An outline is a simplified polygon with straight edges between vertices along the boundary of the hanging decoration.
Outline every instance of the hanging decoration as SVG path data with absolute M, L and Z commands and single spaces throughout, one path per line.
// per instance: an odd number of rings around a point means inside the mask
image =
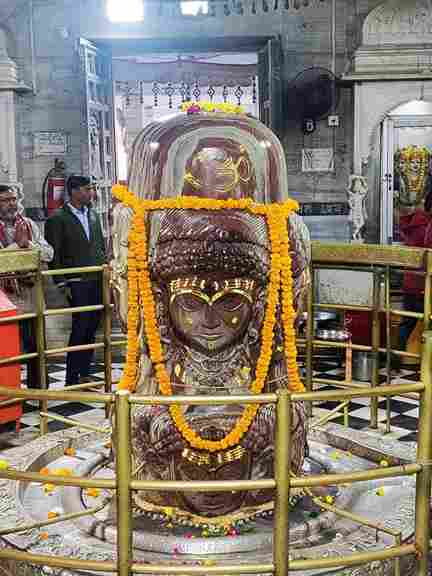
M 237 84 L 232 86 L 208 84 L 204 85 L 197 80 L 191 84 L 184 81 L 178 84 L 173 82 L 161 83 L 157 82 L 149 83 L 141 80 L 134 83 L 127 81 L 116 81 L 116 92 L 123 97 L 126 107 L 132 106 L 133 97 L 136 103 L 142 105 L 152 103 L 152 108 L 166 108 L 174 110 L 179 108 L 183 103 L 192 100 L 198 101 L 205 95 L 210 102 L 218 100 L 240 106 L 250 104 L 255 105 L 257 101 L 257 80 L 255 76 L 251 76 L 247 83 Z
M 194 84 L 194 89 L 193 87 L 192 93 L 194 97 L 195 100 L 198 101 L 200 100 L 201 92 L 198 83 L 197 79 Z
M 240 106 L 242 97 L 244 93 L 241 87 L 242 86 L 239 86 L 235 89 L 234 94 L 237 100 L 238 105 Z
M 187 91 L 187 86 L 184 81 L 183 83 L 182 81 L 180 88 L 179 87 L 179 92 L 181 96 L 181 101 L 184 102 L 187 100 L 187 95 L 186 97 Z
M 257 14 L 273 12 L 281 12 L 284 10 L 294 12 L 299 12 L 310 7 L 316 7 L 330 1 L 328 0 L 286 0 L 282 1 L 276 0 L 260 0 L 258 4 L 256 0 L 245 1 L 247 0 L 225 0 L 219 4 L 213 0 L 208 0 L 208 9 L 206 13 L 199 13 L 194 17 L 203 18 L 214 17 L 242 15 L 249 13 L 256 15 Z
M 168 106 L 171 110 L 173 107 L 173 96 L 175 92 L 175 90 L 172 84 L 171 85 L 170 81 L 165 89 L 165 92 L 168 97 Z
M 213 99 L 215 95 L 215 91 L 214 87 L 210 85 L 207 92 L 209 97 L 210 101 L 213 101 Z
M 254 75 L 251 79 L 252 85 L 252 103 L 255 104 L 257 103 L 257 93 L 256 78 Z
M 158 99 L 160 92 L 160 90 L 157 82 L 154 82 L 153 85 L 152 91 L 154 98 L 154 106 L 157 107 L 158 105 Z

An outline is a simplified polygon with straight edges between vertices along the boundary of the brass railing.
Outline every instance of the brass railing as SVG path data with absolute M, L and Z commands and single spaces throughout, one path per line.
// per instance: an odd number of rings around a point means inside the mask
M 312 246 L 311 278 L 312 284 L 307 297 L 306 339 L 299 339 L 299 343 L 305 347 L 305 386 L 312 392 L 314 383 L 331 385 L 341 388 L 354 388 L 355 383 L 327 378 L 314 378 L 313 373 L 313 356 L 316 348 L 346 349 L 350 347 L 352 351 L 370 352 L 372 356 L 372 364 L 371 387 L 379 387 L 380 355 L 385 353 L 386 361 L 386 382 L 388 386 L 391 381 L 391 356 L 416 359 L 420 362 L 420 355 L 391 348 L 391 317 L 409 317 L 424 320 L 424 332 L 432 329 L 432 250 L 394 246 L 385 246 L 358 244 L 323 244 L 315 241 Z M 315 272 L 321 270 L 341 270 L 362 272 L 373 275 L 372 303 L 370 306 L 346 305 L 315 301 Z M 349 342 L 332 342 L 314 338 L 314 312 L 319 309 L 335 310 L 340 312 L 353 311 L 369 312 L 372 318 L 371 345 L 362 345 Z M 419 313 L 392 308 L 390 296 L 390 279 L 392 271 L 399 271 L 422 275 L 425 281 L 424 300 L 424 313 Z M 371 400 L 370 427 L 376 429 L 378 425 L 378 396 Z M 385 313 L 385 347 L 380 347 L 381 332 L 380 313 Z M 390 432 L 390 405 L 387 397 L 386 406 L 386 431 Z M 312 403 L 308 404 L 308 414 L 312 415 Z
M 68 387 L 68 391 L 82 390 L 104 386 L 104 391 L 109 394 L 112 390 L 112 347 L 116 345 L 124 346 L 128 341 L 123 340 L 115 342 L 111 342 L 112 322 L 112 308 L 110 292 L 110 271 L 107 265 L 102 266 L 82 267 L 54 270 L 42 270 L 38 252 L 27 250 L 13 250 L 5 252 L 0 252 L 0 275 L 24 274 L 34 282 L 35 300 L 36 305 L 34 313 L 21 314 L 0 319 L 0 324 L 21 322 L 25 320 L 35 320 L 36 351 L 0 359 L 0 366 L 19 363 L 24 363 L 31 359 L 38 358 L 38 366 L 40 389 L 45 391 L 48 387 L 47 374 L 47 358 L 53 356 L 75 351 L 103 349 L 104 361 L 104 382 L 91 382 Z M 45 305 L 44 286 L 44 278 L 58 276 L 98 274 L 102 276 L 102 304 L 86 306 L 51 309 L 47 309 Z M 93 311 L 102 311 L 103 341 L 89 344 L 46 349 L 45 345 L 46 341 L 45 318 L 52 316 L 69 315 Z M 47 401 L 42 399 L 39 406 L 40 416 L 40 435 L 47 434 L 48 428 Z M 18 396 L 10 400 L 0 402 L 0 408 L 9 405 L 22 401 Z M 111 406 L 106 404 L 107 416 Z
M 432 333 L 425 334 L 424 357 L 422 367 L 422 383 L 399 386 L 384 386 L 380 389 L 367 387 L 361 389 L 332 392 L 308 392 L 292 394 L 286 390 L 258 396 L 177 396 L 169 397 L 133 395 L 123 390 L 113 394 L 81 392 L 12 390 L 0 387 L 0 395 L 8 397 L 16 394 L 20 399 L 38 398 L 43 401 L 58 400 L 76 400 L 107 405 L 115 402 L 116 425 L 114 442 L 119 446 L 130 446 L 131 415 L 130 411 L 132 404 L 159 405 L 181 404 L 190 405 L 206 404 L 211 405 L 245 404 L 249 403 L 276 404 L 277 421 L 275 445 L 275 477 L 263 480 L 227 481 L 157 481 L 135 480 L 132 475 L 130 450 L 116 450 L 116 479 L 49 475 L 11 469 L 0 471 L 0 478 L 18 481 L 46 483 L 63 486 L 93 487 L 116 491 L 117 505 L 117 562 L 89 561 L 27 553 L 10 548 L 0 549 L 0 559 L 23 561 L 33 564 L 93 571 L 116 571 L 121 576 L 128 576 L 133 573 L 164 574 L 251 574 L 273 573 L 277 576 L 286 576 L 289 572 L 317 568 L 335 568 L 339 566 L 352 566 L 380 560 L 401 558 L 415 553 L 417 559 L 417 576 L 427 576 L 429 548 L 429 498 L 431 485 L 430 465 L 432 453 L 432 422 L 430 416 L 432 412 Z M 134 562 L 132 547 L 132 517 L 131 494 L 134 490 L 193 491 L 231 491 L 269 489 L 275 489 L 275 514 L 273 562 L 264 564 L 193 566 L 142 565 Z M 338 397 L 348 398 L 390 396 L 403 392 L 419 392 L 421 407 L 417 463 L 345 473 L 290 477 L 291 403 L 300 401 L 319 402 Z M 289 496 L 291 488 L 306 488 L 406 476 L 417 475 L 415 541 L 410 544 L 405 543 L 372 552 L 312 560 L 289 560 Z M 12 526 L 10 532 L 17 530 Z
M 0 388 L 0 396 L 19 400 L 38 399 L 42 408 L 53 400 L 76 401 L 101 404 L 108 408 L 114 404 L 116 421 L 113 441 L 120 446 L 131 446 L 131 406 L 135 404 L 156 405 L 220 405 L 253 403 L 276 404 L 276 425 L 274 478 L 243 481 L 146 481 L 133 479 L 130 450 L 116 450 L 116 479 L 49 475 L 12 469 L 0 470 L 0 479 L 86 488 L 93 487 L 115 491 L 117 502 L 117 562 L 83 560 L 29 553 L 9 547 L 0 549 L 0 560 L 22 561 L 31 564 L 98 572 L 115 572 L 120 576 L 135 574 L 256 574 L 271 573 L 277 576 L 285 576 L 291 571 L 345 567 L 414 555 L 417 563 L 417 576 L 427 576 L 430 540 L 430 506 L 432 447 L 432 331 L 425 331 L 421 359 L 421 381 L 417 383 L 389 386 L 365 386 L 334 391 L 312 391 L 312 377 L 307 381 L 309 388 L 306 392 L 292 394 L 284 389 L 275 394 L 244 396 L 137 396 L 121 390 L 113 395 L 110 381 L 105 383 L 105 392 L 83 392 L 81 386 L 59 391 L 48 391 L 44 361 L 40 366 L 43 387 L 36 391 Z M 265 489 L 275 489 L 275 512 L 273 562 L 258 564 L 220 564 L 200 566 L 141 564 L 134 561 L 132 546 L 132 517 L 131 494 L 135 490 L 192 491 L 230 491 Z M 410 464 L 343 473 L 292 477 L 290 473 L 291 419 L 291 403 L 301 401 L 310 404 L 335 399 L 342 401 L 361 397 L 382 398 L 413 393 L 419 394 L 420 411 L 417 460 Z M 412 475 L 416 475 L 415 534 L 413 543 L 402 543 L 399 538 L 396 545 L 380 550 L 334 557 L 309 560 L 289 560 L 289 497 L 291 488 L 306 488 Z M 37 313 L 33 316 L 38 320 L 39 333 L 38 354 L 43 361 L 52 350 L 45 350 L 44 326 L 42 321 L 45 317 L 43 304 L 38 301 Z M 105 331 L 104 350 L 109 350 L 105 358 L 106 363 L 110 359 L 110 334 Z M 427 288 L 430 294 L 431 257 L 428 253 Z M 430 305 L 425 310 L 425 327 L 430 328 Z M 105 313 L 112 313 L 109 298 L 104 296 Z M 49 275 L 36 270 L 39 280 L 39 295 L 42 295 L 42 275 Z M 375 353 L 379 350 L 376 335 L 371 348 Z M 14 362 L 27 358 L 29 354 L 15 357 Z M 310 297 L 309 312 L 313 312 L 313 301 Z M 306 331 L 312 336 L 310 320 Z M 16 532 L 16 527 L 10 527 L 10 532 Z M 8 531 L 2 526 L 2 534 Z M 69 348 L 57 349 L 66 352 Z

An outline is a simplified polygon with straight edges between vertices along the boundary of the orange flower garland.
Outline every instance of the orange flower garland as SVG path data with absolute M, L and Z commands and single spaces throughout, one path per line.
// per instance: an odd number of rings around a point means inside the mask
M 113 192 L 116 197 L 135 211 L 129 238 L 128 272 L 129 292 L 128 325 L 128 345 L 126 365 L 119 387 L 134 391 L 137 375 L 138 335 L 139 301 L 145 311 L 143 320 L 149 352 L 155 371 L 161 393 L 166 396 L 172 395 L 171 381 L 165 367 L 162 346 L 156 318 L 156 306 L 154 301 L 148 264 L 148 254 L 145 227 L 145 215 L 147 211 L 166 209 L 183 209 L 216 210 L 229 209 L 246 210 L 254 214 L 264 215 L 267 221 L 271 246 L 271 267 L 266 309 L 261 335 L 261 351 L 256 365 L 255 380 L 251 387 L 251 393 L 260 394 L 264 387 L 272 355 L 273 345 L 273 335 L 280 289 L 282 286 L 282 313 L 289 386 L 292 391 L 304 391 L 297 369 L 294 321 L 295 317 L 292 296 L 292 273 L 287 224 L 287 217 L 297 207 L 297 203 L 291 200 L 283 204 L 264 205 L 256 204 L 249 199 L 235 200 L 215 200 L 188 196 L 154 201 L 137 199 L 125 186 L 113 186 Z M 179 405 L 170 406 L 170 413 L 177 428 L 188 443 L 194 448 L 215 452 L 237 445 L 250 426 L 258 409 L 258 404 L 247 405 L 235 426 L 221 441 L 211 441 L 203 439 L 189 426 Z

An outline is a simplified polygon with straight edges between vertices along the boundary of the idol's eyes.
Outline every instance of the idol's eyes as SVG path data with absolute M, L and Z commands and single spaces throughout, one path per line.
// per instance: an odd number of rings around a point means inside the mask
M 227 312 L 234 312 L 240 309 L 247 301 L 243 295 L 237 294 L 229 293 L 222 296 L 216 300 L 215 305 L 220 309 L 222 309 Z
M 175 299 L 175 303 L 185 311 L 188 312 L 195 312 L 201 309 L 207 302 L 199 296 L 194 294 L 179 294 Z
M 228 291 L 223 293 L 216 294 L 212 297 L 209 297 L 206 293 L 195 290 L 197 291 L 182 293 L 175 295 L 171 300 L 180 308 L 187 312 L 195 312 L 201 310 L 206 305 L 213 307 L 221 312 L 227 312 L 229 313 L 237 311 L 246 304 L 250 303 L 250 299 L 243 294 Z

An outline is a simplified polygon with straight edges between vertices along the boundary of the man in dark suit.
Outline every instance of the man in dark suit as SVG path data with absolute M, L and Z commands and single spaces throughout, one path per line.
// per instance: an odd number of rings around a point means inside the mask
M 89 178 L 82 176 L 70 176 L 67 182 L 67 189 L 70 201 L 47 220 L 45 230 L 46 239 L 54 249 L 54 257 L 50 267 L 57 269 L 101 265 L 106 262 L 105 244 L 101 225 L 98 215 L 91 206 L 91 201 L 95 192 L 94 186 Z M 93 305 L 102 303 L 102 283 L 100 274 L 84 274 L 64 277 L 55 277 L 57 284 L 64 289 L 72 307 Z M 96 332 L 100 319 L 100 311 L 72 314 L 72 328 L 69 341 L 69 346 L 95 343 Z M 66 385 L 73 385 L 88 380 L 93 350 L 67 353 Z

